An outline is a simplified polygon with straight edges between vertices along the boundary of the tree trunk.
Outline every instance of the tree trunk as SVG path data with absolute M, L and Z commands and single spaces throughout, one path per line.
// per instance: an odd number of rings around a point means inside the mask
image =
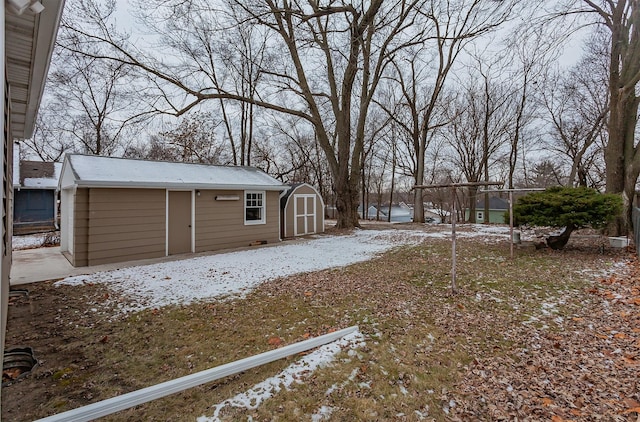
M 546 240 L 547 245 L 552 249 L 556 250 L 560 250 L 564 248 L 568 242 L 570 236 L 574 229 L 573 225 L 568 225 L 561 234 L 548 236 Z
M 336 201 L 337 219 L 336 228 L 340 229 L 347 228 L 360 227 L 357 209 L 358 205 L 359 193 L 356 185 L 355 187 L 347 180 L 336 180 Z
M 423 188 L 416 188 L 415 191 L 414 203 L 413 220 L 415 222 L 424 223 L 424 209 L 423 192 Z
M 392 207 L 394 196 L 395 182 L 396 160 L 396 148 L 394 143 L 392 149 L 392 158 L 391 181 L 391 185 L 389 199 L 389 203 L 388 222 L 391 222 L 391 215 Z
M 416 185 L 424 185 L 425 153 L 426 148 L 425 143 L 419 142 L 419 145 L 416 159 L 417 165 L 415 177 L 415 181 Z M 421 223 L 425 223 L 424 213 L 423 190 L 422 188 L 415 188 L 414 209 L 414 222 Z
M 468 221 L 471 223 L 476 223 L 476 211 L 477 209 L 476 204 L 477 206 L 476 199 L 475 199 L 477 194 L 478 188 L 474 186 L 470 186 L 472 187 L 469 187 L 469 212 Z M 486 215 L 485 217 L 485 223 L 486 221 Z
M 629 2 L 622 1 L 611 4 L 611 19 L 608 25 L 611 32 L 611 54 L 609 68 L 610 113 L 608 124 L 609 139 L 605 149 L 606 183 L 606 192 L 623 195 L 623 212 L 609 228 L 610 235 L 626 235 L 630 227 L 631 204 L 638 174 L 636 168 L 635 132 L 638 118 L 638 104 L 639 100 L 636 96 L 637 75 L 640 70 L 640 62 L 637 57 L 640 38 L 640 9 L 637 1 Z
M 624 146 L 625 142 L 624 135 L 624 102 L 620 98 L 620 93 L 618 89 L 611 89 L 611 103 L 608 132 L 609 139 L 605 149 L 606 181 L 606 193 L 613 193 L 620 194 L 624 191 L 625 179 L 624 156 Z M 623 215 L 615 219 L 609 227 L 609 234 L 615 236 L 626 234 L 624 218 L 626 214 L 627 209 L 623 209 Z

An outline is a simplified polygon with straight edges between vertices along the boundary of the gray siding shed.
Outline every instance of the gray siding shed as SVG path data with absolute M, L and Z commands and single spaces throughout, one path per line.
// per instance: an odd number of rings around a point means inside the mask
M 318 191 L 312 186 L 306 183 L 293 184 L 281 199 L 282 227 L 282 238 L 301 236 L 324 232 L 324 202 Z
M 250 167 L 235 167 L 147 161 L 79 155 L 68 155 L 65 160 L 60 181 L 61 197 L 61 251 L 74 266 L 87 266 L 185 253 L 209 251 L 280 241 L 280 224 L 279 201 L 281 195 L 288 187 L 260 170 Z

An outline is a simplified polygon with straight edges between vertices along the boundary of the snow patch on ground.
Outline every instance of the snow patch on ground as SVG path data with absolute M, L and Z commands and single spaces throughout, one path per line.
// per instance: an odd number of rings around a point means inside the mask
M 471 228 L 480 235 L 490 233 L 488 234 L 493 234 L 508 235 L 511 229 L 507 226 L 486 225 L 484 224 L 465 224 L 464 228 L 465 227 Z
M 326 366 L 332 362 L 337 354 L 343 350 L 362 347 L 365 343 L 363 334 L 357 331 L 336 341 L 320 347 L 289 366 L 277 375 L 257 384 L 250 389 L 220 403 L 215 405 L 212 417 L 203 416 L 197 417 L 197 422 L 211 422 L 220 421 L 220 412 L 227 406 L 240 408 L 255 409 L 263 402 L 272 397 L 284 388 L 288 390 L 293 383 L 301 383 L 304 377 L 319 368 Z M 322 420 L 321 418 L 330 414 L 330 408 L 323 407 L 317 414 L 319 418 L 314 420 Z
M 322 405 L 314 415 L 313 413 L 312 418 L 311 417 L 312 422 L 319 422 L 325 420 L 329 420 L 332 412 L 333 412 L 333 408 L 328 406 Z
M 196 301 L 247 293 L 250 289 L 266 281 L 294 274 L 344 266 L 368 260 L 397 246 L 417 244 L 434 234 L 410 230 L 357 230 L 350 236 L 319 236 L 311 240 L 287 242 L 281 245 L 198 257 L 176 261 L 166 262 L 70 277 L 60 281 L 56 285 L 106 284 L 116 292 L 128 296 L 128 304 L 119 303 L 121 313 L 157 308 L 173 304 L 188 304 Z
M 47 233 L 43 233 L 41 234 L 28 235 L 20 236 L 12 236 L 12 249 L 17 250 L 32 249 L 42 247 L 44 244 Z

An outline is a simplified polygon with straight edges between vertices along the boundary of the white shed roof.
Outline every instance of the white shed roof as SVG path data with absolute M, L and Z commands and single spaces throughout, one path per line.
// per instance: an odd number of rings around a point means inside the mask
M 83 187 L 126 187 L 192 189 L 254 189 L 283 191 L 289 187 L 255 167 L 233 166 L 220 166 L 199 164 L 153 161 L 73 154 L 65 156 L 60 184 L 61 189 L 72 186 Z

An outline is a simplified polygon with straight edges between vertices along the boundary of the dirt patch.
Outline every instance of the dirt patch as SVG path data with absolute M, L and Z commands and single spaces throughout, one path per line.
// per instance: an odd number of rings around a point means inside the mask
M 182 376 L 351 325 L 358 324 L 366 339 L 366 347 L 341 357 L 336 364 L 308 375 L 290 390 L 283 391 L 256 409 L 233 408 L 223 411 L 223 420 L 309 420 L 316 414 L 331 420 L 494 420 L 518 418 L 524 420 L 593 420 L 596 414 L 601 420 L 636 420 L 634 407 L 640 400 L 637 377 L 638 346 L 638 282 L 637 263 L 616 266 L 616 262 L 629 259 L 628 252 L 602 247 L 587 238 L 577 238 L 566 251 L 516 250 L 516 260 L 509 260 L 509 244 L 504 239 L 491 242 L 479 237 L 459 240 L 458 271 L 460 294 L 452 295 L 449 289 L 450 241 L 432 238 L 417 246 L 401 247 L 377 259 L 344 268 L 301 274 L 266 283 L 243 298 L 150 310 L 116 319 L 118 303 L 126 303 L 127 297 L 116 297 L 103 285 L 54 287 L 50 281 L 27 286 L 30 294 L 10 304 L 6 346 L 32 346 L 40 362 L 32 373 L 2 390 L 2 418 L 17 421 L 40 418 Z M 211 413 L 211 407 L 281 371 L 294 357 L 115 414 L 105 420 L 191 420 Z M 273 345 L 273 337 L 283 341 Z

